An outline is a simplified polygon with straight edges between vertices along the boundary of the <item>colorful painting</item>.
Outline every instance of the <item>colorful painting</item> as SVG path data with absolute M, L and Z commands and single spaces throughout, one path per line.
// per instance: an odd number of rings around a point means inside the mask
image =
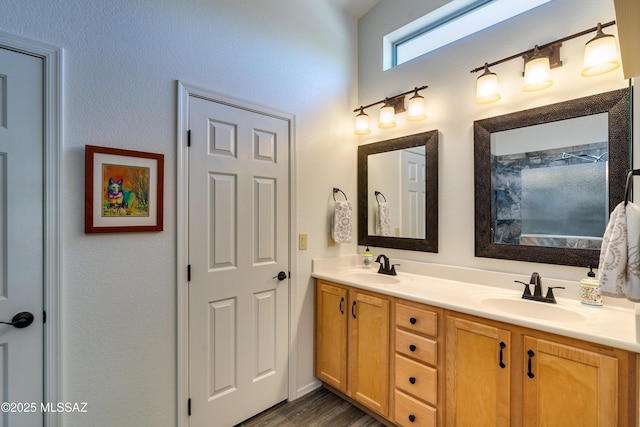
M 102 169 L 103 193 L 102 212 L 102 216 L 124 215 L 149 217 L 149 200 L 150 169 L 143 167 L 129 166 L 109 164 L 103 164 Z
M 144 231 L 163 231 L 163 168 L 164 156 L 160 154 L 86 145 L 85 150 L 85 233 L 135 232 Z

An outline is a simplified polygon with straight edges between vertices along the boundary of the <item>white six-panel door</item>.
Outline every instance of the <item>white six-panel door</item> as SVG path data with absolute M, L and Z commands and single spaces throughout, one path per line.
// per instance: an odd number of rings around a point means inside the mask
M 13 406 L 5 406 L 0 414 L 0 427 L 30 427 L 42 425 L 43 416 L 41 409 L 43 390 L 43 169 L 43 59 L 0 48 L 0 321 L 8 322 L 19 312 L 31 312 L 36 319 L 29 327 L 19 329 L 10 325 L 0 324 L 0 402 Z
M 191 400 L 190 426 L 232 426 L 288 398 L 289 230 L 289 123 L 285 120 L 212 101 L 189 96 L 189 122 L 191 145 L 189 149 L 189 233 L 188 255 L 191 272 L 189 287 L 189 393 Z M 285 272 L 284 281 L 277 278 L 278 272 Z
M 401 166 L 402 174 L 401 187 L 402 197 L 402 236 L 412 238 L 425 238 L 426 234 L 425 208 L 426 206 L 426 163 L 424 151 L 424 146 L 420 150 L 414 151 L 411 149 L 402 150 Z

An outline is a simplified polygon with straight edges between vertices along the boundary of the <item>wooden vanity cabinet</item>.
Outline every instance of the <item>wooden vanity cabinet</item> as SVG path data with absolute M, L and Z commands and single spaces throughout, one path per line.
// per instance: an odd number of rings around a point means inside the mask
M 446 328 L 447 343 L 446 356 L 447 384 L 446 397 L 446 426 L 510 426 L 511 368 L 511 332 L 505 329 L 475 321 L 448 316 Z
M 397 425 L 405 427 L 413 426 L 426 427 L 434 427 L 441 424 L 442 415 L 437 411 L 438 403 L 442 399 L 440 395 L 442 388 L 438 386 L 442 376 L 438 367 L 443 358 L 441 354 L 442 348 L 439 342 L 442 314 L 442 310 L 409 301 L 399 300 L 395 303 L 394 347 L 395 351 L 394 360 L 394 409 L 393 420 Z
M 390 375 L 389 366 L 390 344 L 389 340 L 390 316 L 390 299 L 380 295 L 321 280 L 316 280 L 316 322 L 315 375 L 322 381 L 384 417 L 389 415 Z
M 348 290 L 341 286 L 327 282 L 317 281 L 316 287 L 315 318 L 316 323 L 315 342 L 315 376 L 325 383 L 339 391 L 347 393 L 347 377 L 348 309 Z
M 524 356 L 525 370 L 523 380 L 523 426 L 565 425 L 594 426 L 628 426 L 622 413 L 622 422 L 618 422 L 619 392 L 624 395 L 618 384 L 619 361 L 617 357 L 534 337 L 524 336 Z
M 637 427 L 636 354 L 628 352 L 512 325 L 450 312 L 447 317 L 447 341 L 446 426 L 554 426 Z

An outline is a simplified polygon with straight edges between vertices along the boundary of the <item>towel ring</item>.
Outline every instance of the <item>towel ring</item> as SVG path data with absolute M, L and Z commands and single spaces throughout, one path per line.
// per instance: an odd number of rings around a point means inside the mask
M 374 191 L 374 193 L 376 200 L 378 203 L 379 204 L 380 202 L 378 198 L 378 196 L 382 196 L 384 200 L 385 204 L 387 202 L 386 198 L 382 193 L 378 191 Z
M 339 192 L 342 193 L 345 198 L 345 201 L 349 200 L 348 199 L 346 195 L 343 191 L 338 188 L 333 188 L 333 198 L 335 202 L 336 200 L 335 194 Z
M 627 174 L 627 177 L 625 187 L 625 191 L 624 206 L 627 206 L 631 193 L 633 185 L 632 184 L 632 177 L 635 175 L 640 175 L 640 169 L 636 169 L 634 170 L 629 170 Z

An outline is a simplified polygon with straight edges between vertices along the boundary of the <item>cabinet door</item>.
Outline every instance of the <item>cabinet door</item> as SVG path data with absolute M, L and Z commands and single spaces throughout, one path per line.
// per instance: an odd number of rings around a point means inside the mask
M 350 310 L 351 320 L 350 363 L 351 397 L 384 416 L 388 415 L 390 387 L 389 382 L 389 356 L 390 352 L 389 333 L 389 301 L 383 298 L 358 292 L 353 292 Z
M 347 321 L 348 303 L 347 299 L 348 293 L 345 288 L 318 281 L 316 287 L 316 350 L 315 371 L 316 377 L 335 388 L 343 392 L 347 392 Z
M 511 348 L 509 331 L 483 324 L 454 317 L 448 317 L 446 351 L 447 362 L 446 397 L 446 426 L 484 426 L 510 426 L 510 356 Z
M 523 425 L 540 427 L 564 425 L 587 426 L 618 426 L 618 362 L 616 358 L 578 348 L 540 339 L 524 336 L 524 360 L 525 364 Z

